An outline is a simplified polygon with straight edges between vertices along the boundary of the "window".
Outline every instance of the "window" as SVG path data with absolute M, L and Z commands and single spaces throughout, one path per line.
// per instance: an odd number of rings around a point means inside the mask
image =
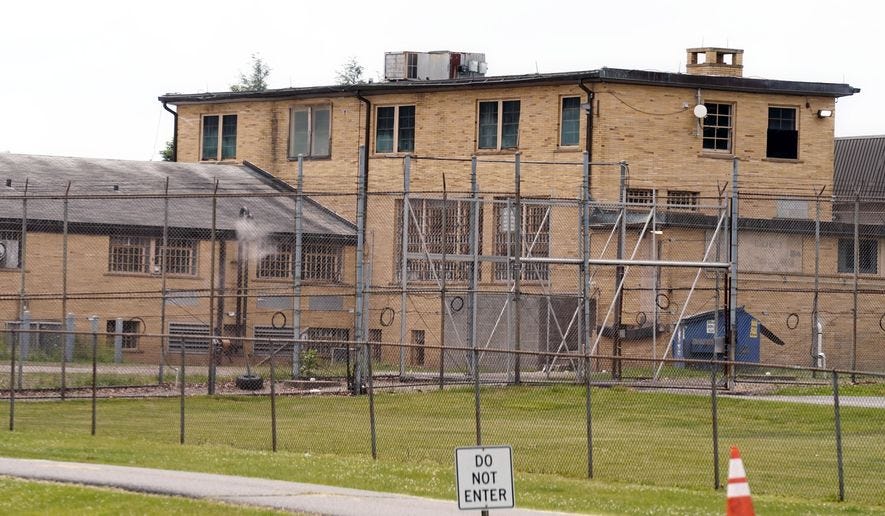
M 877 274 L 878 258 L 878 241 L 873 239 L 862 239 L 858 241 L 859 259 L 859 273 L 868 274 Z M 838 243 L 838 272 L 843 273 L 854 273 L 854 240 L 850 238 L 841 238 Z
M 654 202 L 655 192 L 653 189 L 635 188 L 628 188 L 626 191 L 626 202 L 629 204 L 639 204 L 650 205 Z
M 796 114 L 797 110 L 794 108 L 776 107 L 769 107 L 768 114 L 767 147 L 766 156 L 770 158 L 797 159 L 798 155 L 798 133 L 796 123 Z
M 485 101 L 479 102 L 479 120 L 478 149 L 501 149 L 514 148 L 518 147 L 518 137 L 520 106 L 520 100 L 512 100 L 508 101 Z
M 20 232 L 12 231 L 0 231 L 0 269 L 7 269 L 5 268 L 15 269 L 20 266 Z
M 6 331 L 15 331 L 32 330 L 27 337 L 28 342 L 27 349 L 22 349 L 22 360 L 32 359 L 39 360 L 59 360 L 62 343 L 62 336 L 59 332 L 63 330 L 62 323 L 55 321 L 49 321 L 31 320 L 26 328 L 22 326 L 22 321 L 6 321 Z M 73 350 L 66 350 L 69 361 L 72 357 L 71 354 Z M 15 340 L 21 338 L 20 334 L 15 336 Z
M 441 276 L 439 269 L 440 259 L 427 260 L 423 255 L 428 254 L 468 255 L 470 251 L 470 234 L 471 202 L 459 200 L 448 200 L 412 198 L 409 207 L 410 211 L 408 237 L 408 252 L 421 254 L 423 258 L 409 258 L 407 265 L 407 278 L 411 281 L 433 281 Z M 402 200 L 396 200 L 396 272 L 398 281 L 401 275 L 402 251 Z M 470 262 L 446 261 L 446 279 L 456 281 L 464 281 L 468 279 L 471 266 Z M 482 207 L 479 211 L 479 223 L 481 228 L 482 220 Z M 477 248 L 482 249 L 481 236 Z M 443 215 L 445 211 L 445 227 L 443 227 Z
M 236 158 L 237 115 L 234 114 L 230 115 L 204 115 L 202 119 L 203 126 L 202 133 L 202 147 L 201 160 L 207 160 L 214 161 L 232 159 Z M 221 126 L 219 132 L 219 121 Z
M 699 203 L 699 192 L 689 191 L 677 191 L 669 190 L 667 197 L 667 207 L 673 209 L 683 209 L 696 210 Z
M 330 157 L 330 143 L 331 105 L 324 106 L 313 106 L 292 108 L 290 114 L 290 129 L 289 158 L 296 158 L 300 154 L 306 157 Z
M 110 237 L 109 246 L 109 257 L 108 268 L 109 272 L 118 272 L 148 274 L 152 273 L 157 274 L 161 273 L 162 251 L 162 238 L 153 239 L 145 237 Z M 197 241 L 188 239 L 168 239 L 165 265 L 165 272 L 169 274 L 192 275 L 197 275 Z
M 550 245 L 550 226 L 549 207 L 524 201 L 522 205 L 522 257 L 549 257 Z M 515 206 L 500 198 L 496 203 L 494 211 L 495 237 L 495 255 L 505 257 L 515 256 L 516 249 L 515 232 L 517 222 Z M 522 279 L 529 281 L 543 281 L 548 279 L 549 263 L 525 263 L 523 267 Z M 510 279 L 510 268 L 508 263 L 494 263 L 494 279 L 500 281 L 504 281 Z
M 332 358 L 333 360 L 348 352 L 350 336 L 350 330 L 346 328 L 334 328 L 312 327 L 307 329 L 306 334 L 306 339 L 314 342 L 306 343 L 302 350 L 314 349 L 321 358 Z M 320 342 L 328 342 L 332 342 L 328 344 L 320 344 Z M 335 353 L 336 350 L 342 353 Z
M 302 279 L 310 281 L 335 282 L 341 282 L 342 262 L 342 247 L 336 244 L 316 243 L 304 243 L 302 251 Z M 282 279 L 291 278 L 294 267 L 294 242 L 290 239 L 276 240 L 271 246 L 271 250 L 259 260 L 256 273 L 258 278 L 273 279 Z
M 413 152 L 415 140 L 415 106 L 390 106 L 388 107 L 378 107 L 376 123 L 376 153 L 386 153 L 399 152 Z
M 703 149 L 716 151 L 731 152 L 732 148 L 732 105 L 719 103 L 704 103 L 707 110 L 707 114 L 703 121 Z
M 580 137 L 580 97 L 563 97 L 561 105 L 560 142 L 560 146 L 578 146 Z
M 137 320 L 122 320 L 122 349 L 134 350 L 138 348 L 138 338 L 140 331 L 140 322 Z M 106 323 L 107 342 L 108 346 L 113 346 L 116 336 L 112 335 L 117 331 L 115 319 L 108 319 Z

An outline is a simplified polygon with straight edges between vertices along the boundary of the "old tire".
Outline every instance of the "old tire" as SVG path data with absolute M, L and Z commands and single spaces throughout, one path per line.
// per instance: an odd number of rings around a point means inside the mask
M 235 381 L 237 388 L 244 390 L 258 390 L 262 389 L 263 385 L 263 377 L 253 374 L 247 374 L 238 376 Z

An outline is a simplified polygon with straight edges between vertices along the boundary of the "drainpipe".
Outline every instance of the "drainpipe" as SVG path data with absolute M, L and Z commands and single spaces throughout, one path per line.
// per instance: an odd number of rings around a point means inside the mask
M 586 87 L 582 79 L 578 84 L 581 89 L 587 93 L 587 103 L 588 107 L 585 111 L 586 115 L 586 122 L 585 149 L 588 155 L 588 160 L 591 164 L 593 160 L 592 153 L 592 138 L 593 118 L 592 102 L 594 98 L 594 92 Z M 592 185 L 592 172 L 588 178 L 588 194 Z
M 172 161 L 177 163 L 177 151 L 178 129 L 178 116 L 177 111 L 173 111 L 167 106 L 167 102 L 163 101 L 163 108 L 172 114 L 174 118 L 173 148 L 172 155 Z
M 372 106 L 370 101 L 361 95 L 357 89 L 356 96 L 366 107 L 366 118 L 364 140 L 366 148 L 366 159 L 364 171 L 366 182 L 366 186 L 368 189 L 369 163 L 368 156 L 370 151 L 369 148 L 371 132 L 371 123 L 372 117 L 371 108 Z

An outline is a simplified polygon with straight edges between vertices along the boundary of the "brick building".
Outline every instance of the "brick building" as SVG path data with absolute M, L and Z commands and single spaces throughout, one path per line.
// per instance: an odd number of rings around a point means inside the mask
M 293 311 L 298 307 L 293 298 L 292 263 L 295 205 L 292 188 L 250 163 L 213 165 L 0 154 L 0 171 L 6 186 L 0 194 L 0 281 L 3 294 L 0 310 L 6 329 L 17 328 L 24 310 L 40 329 L 61 330 L 67 314 L 73 314 L 76 332 L 91 332 L 87 317 L 97 316 L 100 332 L 116 332 L 118 319 L 122 319 L 124 361 L 158 363 L 164 350 L 173 353 L 166 362 L 176 362 L 180 348 L 203 364 L 210 340 L 194 337 L 212 332 L 228 337 L 293 337 Z M 350 319 L 340 317 L 352 309 L 354 226 L 310 198 L 303 199 L 303 263 L 301 287 L 305 305 L 301 322 L 307 339 L 347 338 L 351 331 Z M 60 336 L 33 334 L 34 346 L 50 350 Z M 156 334 L 172 333 L 165 348 Z M 259 343 L 254 352 L 267 354 L 267 343 Z M 252 351 L 251 342 L 245 342 L 245 351 Z
M 628 254 L 636 244 L 636 258 L 701 260 L 727 199 L 735 161 L 739 167 L 741 191 L 762 195 L 741 201 L 740 269 L 748 289 L 738 302 L 754 313 L 766 314 L 764 293 L 785 275 L 808 278 L 817 263 L 835 284 L 845 280 L 836 266 L 837 251 L 831 230 L 815 259 L 815 204 L 804 197 L 833 183 L 835 100 L 860 91 L 846 84 L 743 78 L 743 52 L 735 48 L 688 49 L 686 74 L 605 68 L 590 71 L 487 77 L 482 66 L 459 63 L 440 76 L 419 74 L 422 54 L 416 54 L 414 75 L 410 53 L 403 53 L 408 72 L 382 83 L 277 89 L 261 92 L 166 94 L 158 99 L 177 108 L 175 142 L 179 162 L 253 162 L 279 179 L 294 185 L 298 155 L 304 158 L 304 192 L 334 194 L 323 201 L 343 217 L 355 221 L 360 145 L 368 149 L 366 172 L 370 200 L 367 212 L 368 254 L 372 267 L 369 327 L 386 342 L 440 343 L 444 332 L 446 344 L 463 321 L 437 300 L 416 295 L 407 327 L 379 328 L 380 313 L 389 309 L 406 316 L 391 299 L 402 285 L 401 261 L 403 157 L 412 156 L 410 187 L 413 192 L 410 210 L 414 228 L 434 228 L 450 240 L 427 238 L 408 252 L 425 252 L 429 260 L 408 261 L 409 284 L 438 288 L 438 253 L 462 254 L 468 239 L 462 221 L 469 220 L 470 156 L 476 156 L 484 206 L 477 223 L 482 257 L 512 259 L 513 210 L 515 152 L 521 161 L 522 228 L 529 256 L 574 258 L 580 255 L 577 205 L 554 205 L 552 199 L 582 199 L 581 161 L 585 151 L 590 162 L 589 195 L 596 203 L 626 201 L 632 213 L 624 244 Z M 519 309 L 535 311 L 519 334 L 528 348 L 545 350 L 576 342 L 575 329 L 565 324 L 580 298 L 579 280 L 575 270 L 551 265 L 527 266 L 522 275 L 524 292 L 547 298 Z M 666 337 L 679 315 L 672 308 L 659 319 L 661 292 L 674 307 L 685 301 L 695 270 L 671 269 L 656 272 L 647 267 L 627 278 L 618 327 L 640 330 L 659 320 L 658 330 L 635 331 L 634 352 L 648 354 L 649 334 Z M 480 264 L 478 289 L 489 292 L 490 309 L 480 319 L 502 318 L 495 298 L 512 287 L 513 277 L 494 259 Z M 762 358 L 808 363 L 808 321 L 802 316 L 803 332 L 786 336 L 786 348 L 763 349 Z M 724 299 L 724 277 L 704 272 L 700 285 L 714 301 L 690 300 L 687 313 L 706 311 Z M 607 270 L 594 283 L 594 328 L 605 327 L 605 309 L 615 297 Z M 614 256 L 605 243 L 615 212 L 602 209 L 592 232 L 592 255 Z M 653 243 L 640 227 L 653 198 L 661 211 L 653 217 L 664 234 Z M 450 289 L 464 288 L 463 263 L 445 273 Z M 780 335 L 792 311 L 772 316 L 764 324 Z M 880 266 L 864 279 L 879 285 Z M 830 203 L 823 203 L 822 220 L 831 221 Z M 408 358 L 417 366 L 426 361 L 423 353 Z M 443 181 L 453 196 L 442 202 Z M 628 174 L 620 174 L 619 161 L 629 163 Z M 440 323 L 439 312 L 446 312 L 451 323 Z M 551 348 L 549 336 L 555 325 L 558 333 Z M 720 260 L 728 246 L 719 246 Z

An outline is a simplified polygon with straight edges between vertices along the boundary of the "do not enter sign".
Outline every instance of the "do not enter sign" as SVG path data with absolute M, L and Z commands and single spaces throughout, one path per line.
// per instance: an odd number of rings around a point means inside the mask
M 456 448 L 456 485 L 459 509 L 466 510 L 506 508 L 511 508 L 515 506 L 512 468 L 512 449 L 508 446 L 489 446 L 483 447 Z

